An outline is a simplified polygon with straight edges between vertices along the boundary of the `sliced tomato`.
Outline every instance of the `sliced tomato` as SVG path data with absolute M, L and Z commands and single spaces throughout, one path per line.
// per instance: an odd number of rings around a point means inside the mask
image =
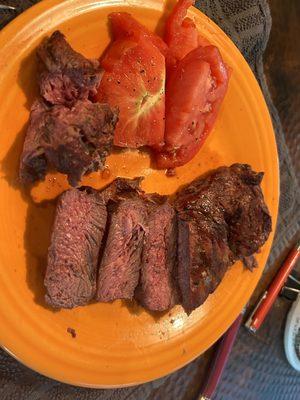
M 172 168 L 183 165 L 193 158 L 203 144 L 214 124 L 218 114 L 220 106 L 224 98 L 228 85 L 229 74 L 218 49 L 214 46 L 209 46 L 205 47 L 199 47 L 191 52 L 178 63 L 176 68 L 167 83 L 166 96 L 166 115 L 165 138 L 165 145 L 161 151 L 156 154 L 157 166 L 160 168 Z
M 172 67 L 177 61 L 181 59 L 192 50 L 198 46 L 198 32 L 194 22 L 190 18 L 186 18 L 187 11 L 190 6 L 194 4 L 195 0 L 179 0 L 170 15 L 166 22 L 164 38 L 169 48 L 169 52 L 166 61 L 168 67 Z
M 187 17 L 186 17 L 188 8 L 195 4 L 195 0 L 179 0 L 168 18 L 166 22 L 164 38 L 169 48 L 169 51 L 166 58 L 166 63 L 168 68 L 173 68 L 179 60 L 180 60 L 193 50 L 199 46 L 206 46 L 210 45 L 208 40 L 199 34 L 195 24 L 193 20 Z
M 164 138 L 165 100 L 165 59 L 156 46 L 143 38 L 138 41 L 120 39 L 113 42 L 106 52 L 100 63 L 105 70 L 98 90 L 97 99 L 100 102 L 107 102 L 112 106 L 119 108 L 119 120 L 117 124 L 114 136 L 114 144 L 117 146 L 135 148 L 147 145 L 156 147 L 162 145 Z
M 111 24 L 112 32 L 114 39 L 129 39 L 138 40 L 142 37 L 145 39 L 150 40 L 161 52 L 165 57 L 168 51 L 168 47 L 161 37 L 160 37 L 146 28 L 146 27 L 133 18 L 131 14 L 124 12 L 115 12 L 108 15 Z

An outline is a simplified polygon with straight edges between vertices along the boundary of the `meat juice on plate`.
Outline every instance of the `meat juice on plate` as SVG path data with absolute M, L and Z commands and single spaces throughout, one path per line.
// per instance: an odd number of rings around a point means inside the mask
M 93 172 L 88 175 L 83 177 L 81 184 L 91 186 L 97 189 L 101 189 L 113 181 L 116 177 L 133 178 L 139 176 L 145 177 L 140 187 L 148 193 L 155 192 L 162 194 L 172 194 L 181 186 L 191 181 L 200 175 L 214 168 L 218 165 L 228 164 L 234 162 L 234 160 L 225 160 L 223 154 L 214 150 L 210 143 L 210 137 L 206 144 L 190 163 L 184 166 L 176 168 L 175 176 L 167 176 L 166 170 L 159 170 L 152 168 L 150 156 L 148 152 L 140 150 L 126 150 L 114 153 L 107 157 L 106 162 L 106 167 L 104 171 Z M 60 194 L 64 191 L 70 188 L 66 176 L 61 173 L 48 173 L 44 181 L 39 182 L 31 188 L 31 195 L 34 201 L 38 203 L 47 200 L 55 199 Z

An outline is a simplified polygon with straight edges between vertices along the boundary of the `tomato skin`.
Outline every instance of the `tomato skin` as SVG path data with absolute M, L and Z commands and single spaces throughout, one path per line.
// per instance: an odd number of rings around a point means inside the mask
M 114 12 L 108 15 L 111 25 L 112 32 L 114 39 L 129 39 L 138 41 L 141 37 L 145 39 L 150 40 L 152 44 L 156 46 L 165 57 L 168 52 L 168 47 L 166 43 L 157 35 L 149 30 L 132 17 L 131 14 L 124 12 Z
M 176 4 L 166 22 L 165 31 L 165 40 L 167 43 L 173 39 L 173 37 L 172 36 L 177 34 L 180 30 L 182 26 L 183 21 L 186 16 L 188 8 L 193 5 L 194 5 L 195 1 L 196 0 L 179 0 Z
M 166 95 L 166 113 L 165 146 L 156 155 L 156 159 L 158 168 L 174 168 L 185 164 L 192 159 L 199 150 L 210 132 L 215 122 L 222 102 L 227 91 L 229 76 L 227 68 L 223 61 L 218 49 L 214 46 L 209 46 L 205 47 L 199 47 L 192 51 L 178 63 L 167 84 Z
M 121 147 L 138 148 L 146 145 L 158 147 L 161 146 L 164 140 L 165 110 L 165 61 L 163 56 L 158 49 L 150 41 L 140 38 L 139 42 L 131 40 L 116 40 L 111 44 L 102 58 L 101 65 L 105 70 L 98 91 L 96 101 L 109 103 L 113 107 L 118 107 L 119 111 L 119 120 L 116 126 L 114 137 L 114 144 Z
M 196 27 L 194 23 L 191 19 L 186 17 L 188 8 L 194 4 L 194 0 L 179 0 L 170 15 L 166 22 L 165 29 L 164 39 L 169 48 L 169 51 L 166 58 L 166 63 L 168 68 L 172 68 L 176 63 L 192 50 L 198 47 L 198 37 L 199 35 Z
M 170 50 L 166 56 L 166 64 L 171 74 L 177 62 L 183 58 L 190 52 L 199 46 L 209 46 L 210 42 L 205 38 L 199 34 L 196 26 L 193 20 L 187 17 L 186 16 L 188 9 L 195 4 L 195 0 L 179 0 L 172 11 L 166 22 L 165 29 L 164 39 Z

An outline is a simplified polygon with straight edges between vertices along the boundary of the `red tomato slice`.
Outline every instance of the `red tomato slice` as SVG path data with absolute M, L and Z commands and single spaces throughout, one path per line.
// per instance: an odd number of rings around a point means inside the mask
M 165 61 L 163 56 L 157 48 L 150 42 L 141 38 L 138 42 L 130 40 L 117 40 L 113 42 L 106 52 L 101 62 L 105 71 L 100 84 L 97 96 L 98 102 L 108 102 L 111 106 L 115 106 L 119 108 L 119 120 L 117 124 L 114 136 L 114 144 L 123 147 L 137 148 L 145 145 L 154 146 L 161 146 L 163 142 L 164 138 L 165 98 Z
M 138 40 L 142 37 L 145 39 L 150 40 L 161 52 L 165 57 L 168 51 L 168 47 L 166 43 L 157 35 L 149 30 L 132 17 L 131 14 L 124 12 L 115 12 L 108 15 L 111 23 L 112 32 L 114 39 L 129 39 Z
M 167 65 L 170 66 L 174 65 L 177 61 L 181 59 L 192 50 L 198 47 L 198 32 L 196 27 L 194 23 L 190 18 L 186 18 L 188 8 L 194 4 L 195 0 L 179 0 L 166 22 L 165 29 L 165 33 L 164 37 L 165 41 L 169 47 L 169 51 L 167 59 Z
M 198 33 L 196 26 L 192 19 L 186 17 L 187 11 L 190 6 L 194 5 L 195 0 L 179 0 L 173 10 L 166 22 L 164 39 L 169 48 L 169 52 L 166 58 L 166 63 L 168 67 L 174 67 L 178 61 L 185 57 L 190 52 L 199 46 L 206 46 L 210 45 L 209 41 Z
M 212 128 L 217 117 L 220 106 L 227 90 L 229 76 L 227 68 L 224 63 L 218 49 L 214 46 L 209 46 L 205 47 L 199 47 L 191 52 L 183 59 L 179 63 L 167 83 L 166 96 L 166 112 L 165 145 L 161 152 L 157 153 L 156 159 L 159 168 L 172 168 L 183 165 L 192 159 L 199 150 Z

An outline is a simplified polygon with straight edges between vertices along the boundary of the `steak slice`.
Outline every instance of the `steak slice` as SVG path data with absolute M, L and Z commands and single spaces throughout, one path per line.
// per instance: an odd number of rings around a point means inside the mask
M 109 302 L 118 299 L 133 299 L 134 292 L 139 280 L 139 273 L 141 266 L 141 257 L 147 216 L 147 212 L 145 204 L 142 200 L 138 199 L 129 199 L 123 200 L 117 204 L 112 212 L 106 244 L 99 270 L 97 289 L 97 300 L 101 302 Z
M 49 167 L 66 174 L 71 185 L 75 187 L 84 174 L 103 168 L 106 156 L 112 146 L 114 129 L 117 121 L 117 114 L 107 104 L 93 103 L 89 101 L 79 101 L 71 108 L 60 106 L 49 107 L 41 101 L 36 101 L 32 108 L 20 165 L 20 178 L 23 184 L 31 183 L 44 178 Z
M 35 101 L 31 108 L 30 119 L 26 134 L 20 161 L 19 173 L 19 177 L 22 183 L 26 184 L 35 182 L 36 181 L 45 179 L 48 167 L 48 163 L 42 143 L 43 130 L 45 130 L 45 118 L 48 107 L 41 101 Z
M 178 300 L 178 295 L 175 281 L 177 256 L 176 252 L 177 240 L 177 223 L 176 214 L 172 206 L 167 202 L 161 205 L 150 206 L 150 211 L 148 217 L 148 227 L 144 242 L 140 283 L 135 294 L 136 299 L 146 308 L 152 311 L 164 311 L 173 307 Z
M 39 83 L 41 96 L 48 102 L 53 105 L 58 105 L 72 106 L 78 100 L 84 100 L 91 96 L 95 95 L 101 79 L 102 71 L 97 60 L 87 60 L 84 56 L 73 50 L 61 32 L 56 31 L 40 45 L 37 51 L 38 58 L 41 64 L 43 71 L 40 76 Z
M 51 306 L 58 308 L 71 308 L 86 304 L 94 297 L 96 289 L 96 276 L 99 251 L 105 229 L 107 217 L 106 207 L 100 193 L 90 188 L 84 188 L 80 189 L 69 189 L 60 196 L 57 208 L 51 239 L 51 243 L 48 252 L 48 263 L 44 282 L 47 289 L 46 300 Z
M 175 206 L 179 216 L 178 231 L 178 275 L 182 298 L 182 303 L 187 312 L 190 312 L 204 302 L 210 293 L 214 291 L 220 282 L 228 268 L 238 259 L 244 259 L 256 253 L 265 242 L 271 231 L 271 218 L 264 200 L 260 185 L 264 173 L 253 172 L 250 166 L 243 164 L 235 164 L 230 167 L 222 167 L 205 177 L 197 179 L 178 192 L 175 199 Z
M 207 298 L 209 294 L 213 293 L 216 288 L 221 281 L 228 268 L 234 261 L 232 254 L 226 242 L 226 234 L 219 231 L 217 226 L 203 218 L 202 222 L 200 216 L 198 221 L 187 221 L 179 218 L 178 227 L 178 280 L 181 293 L 182 305 L 188 313 L 202 304 Z

